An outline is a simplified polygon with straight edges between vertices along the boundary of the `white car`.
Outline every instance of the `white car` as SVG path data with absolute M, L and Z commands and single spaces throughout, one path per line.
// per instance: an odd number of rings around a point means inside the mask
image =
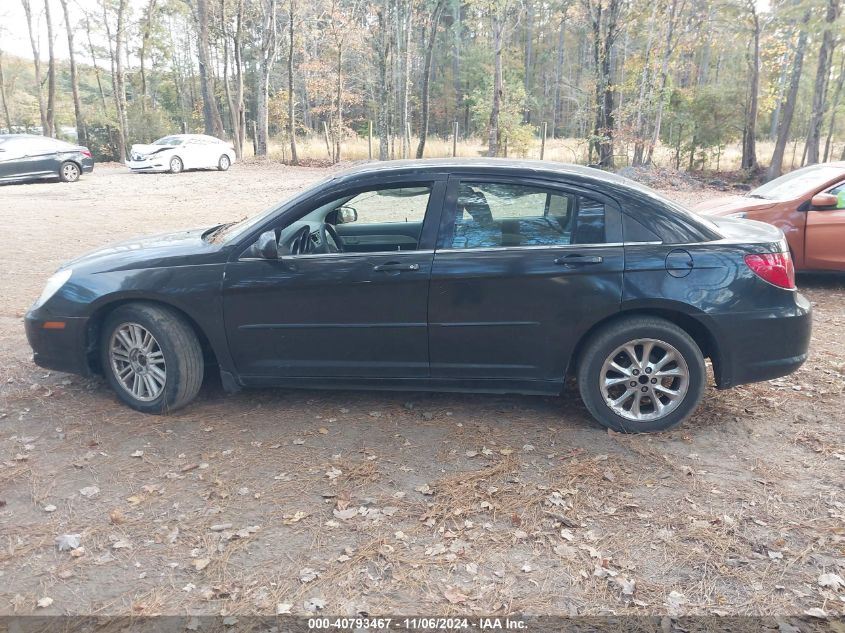
M 221 171 L 226 171 L 236 159 L 232 144 L 211 136 L 196 134 L 180 134 L 166 136 L 150 144 L 138 144 L 132 145 L 127 166 L 134 172 L 164 172 L 177 173 L 190 169 L 204 169 L 215 168 Z

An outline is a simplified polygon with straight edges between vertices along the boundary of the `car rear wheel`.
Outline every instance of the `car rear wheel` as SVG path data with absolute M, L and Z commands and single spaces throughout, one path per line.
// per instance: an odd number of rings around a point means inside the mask
M 182 172 L 184 167 L 182 160 L 178 157 L 172 157 L 169 163 L 169 169 L 170 173 L 176 174 Z
M 121 306 L 109 315 L 104 324 L 100 344 L 101 367 L 109 383 L 120 399 L 134 409 L 147 413 L 160 414 L 180 409 L 194 399 L 200 388 L 204 372 L 202 348 L 193 329 L 185 319 L 175 312 L 163 307 L 140 303 Z
M 587 343 L 579 363 L 577 378 L 581 395 L 585 405 L 594 418 L 603 425 L 616 431 L 629 433 L 667 430 L 683 422 L 698 406 L 705 388 L 706 372 L 703 355 L 694 340 L 683 329 L 664 319 L 649 317 L 634 317 L 608 326 L 597 332 Z
M 76 182 L 80 177 L 81 171 L 78 165 L 71 161 L 67 161 L 62 163 L 59 170 L 59 177 L 62 182 Z
M 231 161 L 227 154 L 223 154 L 220 158 L 218 162 L 218 170 L 223 171 L 227 171 L 231 165 Z

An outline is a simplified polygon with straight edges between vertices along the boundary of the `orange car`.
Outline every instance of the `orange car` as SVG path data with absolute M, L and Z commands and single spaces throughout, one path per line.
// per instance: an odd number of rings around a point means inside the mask
M 789 244 L 795 266 L 799 270 L 845 271 L 845 162 L 833 162 L 813 165 L 790 172 L 759 187 L 742 196 L 729 196 L 697 204 L 692 210 L 702 215 L 744 218 L 765 222 L 778 227 L 783 231 Z

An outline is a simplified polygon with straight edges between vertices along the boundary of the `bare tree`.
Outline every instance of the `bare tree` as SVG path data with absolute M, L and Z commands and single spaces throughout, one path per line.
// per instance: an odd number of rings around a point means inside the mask
M 68 0 L 60 0 L 63 11 L 67 36 L 69 53 L 70 75 L 78 142 L 84 146 L 88 144 L 87 137 L 87 131 L 82 110 L 79 91 L 79 87 L 78 72 L 75 59 L 74 40 L 74 29 L 71 23 L 68 5 Z
M 819 162 L 819 150 L 822 125 L 826 110 L 828 85 L 836 39 L 833 27 L 840 14 L 840 0 L 828 0 L 825 19 L 826 25 L 823 32 L 821 45 L 819 50 L 818 63 L 813 95 L 812 110 L 807 141 L 807 164 L 813 164 Z
M 295 96 L 294 89 L 294 59 L 295 39 L 294 35 L 295 31 L 296 5 L 295 0 L 289 0 L 289 45 L 287 63 L 288 61 L 288 100 L 288 133 L 290 138 L 291 160 L 291 164 L 295 165 L 299 164 L 297 152 L 296 137 L 296 126 L 294 100 Z
M 53 26 L 51 14 L 50 0 L 44 0 L 45 10 L 45 17 L 48 35 L 48 77 L 47 122 L 48 130 L 46 135 L 51 136 L 56 136 L 55 121 L 56 78 L 56 67 L 54 51 L 54 39 Z
M 25 13 L 33 57 L 37 96 L 39 105 L 42 134 L 50 136 L 47 114 L 47 108 L 44 100 L 42 79 L 40 53 L 36 31 L 33 27 L 33 15 L 30 0 L 20 0 Z
M 189 0 L 192 5 L 197 26 L 197 45 L 200 85 L 203 103 L 203 116 L 205 133 L 220 138 L 225 135 L 221 117 L 215 96 L 212 67 L 209 50 L 209 20 L 207 0 Z
M 124 43 L 128 0 L 119 0 L 117 7 L 116 24 L 113 37 L 111 30 L 107 0 L 102 0 L 103 18 L 108 43 L 112 74 L 113 95 L 118 123 L 117 152 L 119 161 L 123 161 L 127 158 L 128 131 L 125 79 L 123 62 L 124 52 Z
M 612 64 L 611 55 L 613 47 L 621 29 L 619 19 L 623 4 L 621 0 L 582 0 L 592 30 L 593 60 L 596 76 L 595 99 L 595 121 L 590 145 L 591 152 L 596 151 L 599 165 L 610 168 L 614 166 L 613 139 L 615 123 L 614 108 L 614 88 L 612 80 Z M 672 0 L 673 6 L 678 0 Z
M 389 0 L 383 0 L 377 11 L 378 28 L 373 47 L 375 53 L 377 73 L 376 89 L 377 107 L 377 118 L 376 125 L 379 138 L 379 160 L 387 160 L 389 156 L 389 137 L 390 133 L 389 124 L 390 95 L 391 87 L 390 62 L 393 51 L 393 41 L 392 32 L 388 25 L 391 21 L 390 14 L 393 3 Z
M 421 115 L 419 141 L 416 153 L 417 160 L 423 158 L 428 132 L 430 113 L 430 93 L 431 71 L 438 28 L 442 13 L 446 5 L 446 0 L 437 0 L 430 17 L 426 31 L 426 42 L 421 101 Z
M 780 116 L 775 146 L 767 175 L 768 179 L 772 179 L 781 175 L 785 149 L 788 142 L 796 105 L 808 35 L 806 27 L 811 15 L 807 9 L 799 29 L 787 94 Z
M 141 87 L 141 105 L 142 111 L 145 111 L 148 98 L 147 78 L 145 62 L 151 36 L 152 32 L 152 26 L 158 0 L 149 0 L 147 6 L 144 19 L 141 36 L 141 45 L 139 51 L 139 59 Z
M 742 153 L 740 166 L 744 169 L 753 170 L 757 169 L 756 144 L 756 128 L 757 124 L 760 83 L 760 52 L 761 22 L 756 0 L 744 0 L 744 9 L 751 33 L 751 43 L 748 55 L 749 73 L 749 84 L 745 112 L 745 119 L 742 136 Z
M 271 72 L 277 55 L 278 43 L 277 20 L 276 16 L 277 0 L 261 0 L 261 5 L 263 16 L 263 24 L 261 44 L 259 54 L 259 81 L 256 111 L 257 115 L 255 143 L 256 156 L 265 157 L 268 151 L 269 124 L 268 119 L 269 82 Z
M 6 96 L 5 83 L 5 78 L 3 70 L 2 55 L 2 49 L 0 49 L 0 99 L 3 108 L 7 130 L 11 133 L 12 121 L 9 110 Z

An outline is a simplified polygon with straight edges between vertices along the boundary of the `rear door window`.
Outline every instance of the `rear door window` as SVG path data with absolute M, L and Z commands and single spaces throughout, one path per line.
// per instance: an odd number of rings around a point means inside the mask
M 605 242 L 605 211 L 604 204 L 583 194 L 509 182 L 484 182 L 462 181 L 459 187 L 454 224 L 451 236 L 444 235 L 440 245 L 445 248 L 459 249 L 542 246 L 565 246 L 573 244 L 600 244 Z

